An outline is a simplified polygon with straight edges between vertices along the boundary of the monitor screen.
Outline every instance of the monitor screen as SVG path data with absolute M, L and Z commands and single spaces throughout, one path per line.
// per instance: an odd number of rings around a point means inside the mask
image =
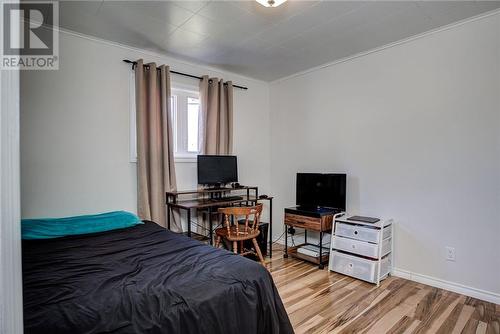
M 346 174 L 332 174 L 310 173 L 297 173 L 296 194 L 296 204 L 305 207 L 324 207 L 338 209 L 344 211 L 346 207 Z
M 237 164 L 237 160 L 236 156 L 210 155 L 198 155 L 197 159 L 198 179 L 198 184 L 214 185 L 217 184 L 224 184 L 238 181 Z

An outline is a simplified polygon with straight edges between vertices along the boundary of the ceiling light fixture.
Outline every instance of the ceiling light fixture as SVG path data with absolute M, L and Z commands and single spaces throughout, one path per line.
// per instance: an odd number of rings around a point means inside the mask
M 287 1 L 288 0 L 256 0 L 258 3 L 266 7 L 277 7 Z

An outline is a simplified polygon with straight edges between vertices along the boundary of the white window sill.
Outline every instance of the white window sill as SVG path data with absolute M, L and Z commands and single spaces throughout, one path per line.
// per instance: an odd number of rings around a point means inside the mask
M 197 161 L 197 156 L 195 155 L 177 155 L 179 156 L 174 156 L 174 162 L 177 163 L 196 163 Z
M 177 163 L 196 163 L 197 161 L 197 156 L 174 156 L 174 162 Z M 137 158 L 131 158 L 130 161 L 130 163 L 137 163 Z

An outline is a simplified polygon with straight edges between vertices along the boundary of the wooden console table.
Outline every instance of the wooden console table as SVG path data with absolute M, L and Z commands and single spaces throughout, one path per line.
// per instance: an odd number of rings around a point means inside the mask
M 324 232 L 330 233 L 332 229 L 333 219 L 335 212 L 330 210 L 305 211 L 295 207 L 285 209 L 284 221 L 285 227 L 285 248 L 284 257 L 286 258 L 290 255 L 297 258 L 317 264 L 320 270 L 324 268 L 324 264 L 328 262 L 329 256 L 329 250 L 324 255 L 322 250 L 323 236 Z M 297 252 L 297 249 L 304 245 L 312 245 L 307 242 L 307 231 L 314 231 L 319 233 L 319 257 L 317 258 L 303 254 Z M 288 240 L 288 227 L 294 227 L 304 229 L 304 234 L 305 238 L 304 243 L 293 247 L 288 247 L 287 238 Z
M 193 237 L 200 240 L 208 240 L 211 245 L 213 244 L 213 229 L 212 214 L 216 212 L 218 207 L 226 207 L 234 205 L 254 205 L 260 200 L 272 200 L 272 197 L 266 197 L 259 200 L 258 187 L 254 186 L 240 186 L 242 187 L 230 188 L 203 189 L 183 191 L 167 192 L 166 195 L 167 219 L 167 227 L 170 231 L 171 225 L 171 214 L 173 207 L 182 210 L 186 210 L 188 225 L 188 230 L 184 233 L 189 237 Z M 208 237 L 191 231 L 191 209 L 206 209 L 208 212 L 209 233 Z M 272 242 L 272 213 L 270 216 L 269 228 L 270 242 L 269 240 L 270 255 L 271 257 Z M 242 198 L 232 199 L 225 196 L 235 196 L 237 195 Z M 197 197 L 195 198 L 184 198 L 189 195 Z

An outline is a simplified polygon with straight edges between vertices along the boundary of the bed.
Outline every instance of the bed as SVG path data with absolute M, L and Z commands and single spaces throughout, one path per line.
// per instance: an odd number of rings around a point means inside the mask
M 150 221 L 140 225 L 99 233 L 69 236 L 55 239 L 23 240 L 24 327 L 26 333 L 160 333 L 294 333 L 270 274 L 262 265 L 222 249 L 216 249 L 179 234 L 170 232 Z

